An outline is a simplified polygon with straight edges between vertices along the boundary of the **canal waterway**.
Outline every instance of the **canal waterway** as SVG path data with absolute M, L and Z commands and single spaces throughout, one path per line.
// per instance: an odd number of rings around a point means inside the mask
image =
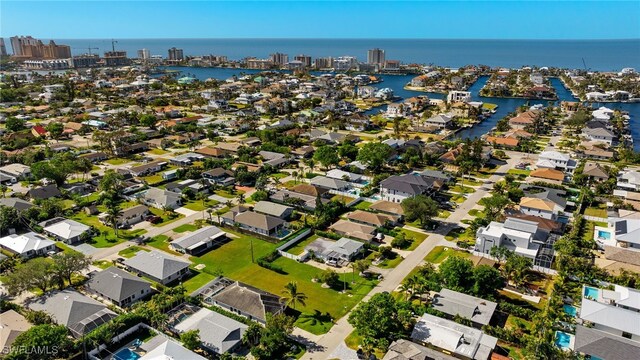
M 539 104 L 548 105 L 550 101 L 513 98 L 500 98 L 479 96 L 479 92 L 488 80 L 489 76 L 481 76 L 469 89 L 472 96 L 472 101 L 479 101 L 499 105 L 495 113 L 489 118 L 469 128 L 464 129 L 457 133 L 456 137 L 465 139 L 479 137 L 495 127 L 498 121 L 524 104 L 534 105 Z M 220 80 L 224 80 L 232 77 L 258 73 L 263 70 L 228 68 L 205 68 L 183 67 L 165 67 L 164 69 L 172 71 L 179 71 L 181 76 L 190 76 L 202 80 L 212 78 Z M 388 87 L 394 90 L 394 94 L 402 99 L 408 98 L 420 95 L 425 95 L 435 99 L 442 99 L 445 95 L 438 93 L 412 91 L 403 88 L 415 75 L 379 75 L 383 82 L 376 84 L 378 88 Z M 640 103 L 593 103 L 594 108 L 602 106 L 628 112 L 630 116 L 630 128 L 634 143 L 635 150 L 640 152 Z M 551 85 L 556 89 L 559 101 L 578 101 L 558 78 L 550 78 Z M 366 111 L 369 114 L 375 114 L 386 109 L 386 105 Z M 313 72 L 313 74 L 321 74 L 324 72 Z

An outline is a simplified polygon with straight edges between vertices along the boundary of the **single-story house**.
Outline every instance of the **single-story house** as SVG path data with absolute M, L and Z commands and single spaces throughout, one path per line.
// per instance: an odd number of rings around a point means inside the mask
M 176 251 L 193 255 L 200 254 L 214 247 L 214 246 L 223 242 L 227 239 L 227 234 L 220 229 L 214 226 L 206 226 L 172 241 L 169 246 L 172 249 Z
M 34 206 L 36 206 L 27 201 L 17 198 L 10 197 L 8 198 L 0 198 L 0 206 L 12 207 L 19 211 L 24 211 L 29 209 Z
M 446 314 L 452 318 L 457 315 L 463 318 L 471 320 L 475 327 L 479 328 L 484 325 L 488 325 L 497 307 L 497 303 L 455 291 L 443 287 L 440 292 L 434 295 L 432 299 L 432 304 L 433 308 Z
M 267 314 L 275 315 L 281 313 L 285 310 L 285 306 L 280 300 L 280 296 L 269 293 L 246 284 L 222 277 L 218 277 L 203 286 L 191 294 L 191 296 L 200 298 L 206 304 L 219 306 L 227 310 L 264 324 L 266 323 Z
M 349 237 L 368 242 L 370 242 L 375 238 L 376 228 L 368 225 L 359 224 L 357 223 L 344 220 L 339 220 L 331 225 L 329 229 L 338 234 L 344 236 Z
M 393 202 L 384 200 L 380 200 L 369 206 L 369 210 L 372 210 L 381 213 L 393 216 L 399 220 L 401 220 L 404 215 L 404 211 L 400 203 Z
M 140 300 L 150 295 L 152 291 L 150 283 L 143 279 L 133 275 L 117 267 L 112 266 L 93 275 L 86 285 L 87 290 L 104 298 L 116 305 L 123 307 L 128 306 L 135 302 Z
M 31 189 L 26 193 L 28 197 L 34 200 L 43 199 L 47 199 L 55 197 L 62 197 L 62 194 L 58 188 L 55 184 L 51 184 L 44 186 L 40 187 Z
M 180 207 L 182 202 L 182 195 L 166 190 L 152 187 L 146 190 L 142 196 L 142 201 L 146 204 L 153 207 L 161 209 L 166 208 L 174 209 Z
M 379 213 L 375 213 L 361 210 L 357 210 L 347 214 L 346 216 L 350 221 L 367 225 L 372 226 L 377 228 L 379 227 L 390 226 L 395 225 L 397 219 L 393 216 Z
M 94 329 L 116 317 L 116 313 L 107 308 L 107 306 L 70 288 L 65 290 L 58 290 L 30 301 L 26 306 L 32 310 L 39 311 L 43 311 L 50 315 L 57 324 L 63 325 L 70 329 L 73 336 L 79 338 L 90 332 Z
M 122 214 L 118 218 L 117 222 L 117 226 L 129 225 L 133 225 L 138 223 L 144 220 L 149 213 L 149 208 L 144 205 L 135 205 L 135 206 L 122 210 Z M 99 220 L 104 223 L 107 224 L 108 215 L 105 213 L 99 215 Z
M 8 310 L 0 314 L 0 327 L 3 331 L 0 331 L 0 349 L 3 349 L 3 353 L 5 353 L 10 349 L 12 344 L 17 337 L 31 328 L 33 325 L 28 322 L 24 316 L 14 310 Z
M 282 219 L 287 219 L 292 215 L 293 211 L 292 207 L 279 204 L 267 201 L 258 201 L 254 206 L 253 211 L 259 213 L 276 217 Z
M 215 184 L 223 186 L 227 186 L 232 185 L 235 181 L 234 174 L 232 171 L 221 168 L 216 168 L 209 170 L 202 173 L 203 178 L 207 179 L 211 184 Z
M 144 176 L 150 175 L 160 171 L 167 165 L 167 162 L 159 160 L 155 160 L 150 162 L 146 164 L 141 165 L 132 167 L 129 170 L 133 176 L 139 177 Z
M 55 218 L 39 224 L 43 227 L 43 231 L 48 235 L 55 238 L 60 241 L 62 241 L 67 244 L 73 244 L 81 241 L 85 235 L 90 233 L 91 229 L 90 227 L 74 220 L 62 218 Z
M 13 234 L 0 238 L 0 247 L 14 254 L 20 255 L 24 258 L 30 258 L 38 256 L 44 256 L 53 251 L 57 250 L 55 242 L 46 238 L 39 234 L 33 232 L 30 232 L 20 235 Z
M 213 311 L 205 308 L 201 308 L 194 313 L 188 316 L 173 327 L 180 333 L 193 330 L 199 330 L 200 339 L 203 347 L 217 354 L 223 354 L 228 352 L 232 352 L 242 344 L 242 337 L 248 326 L 235 320 Z
M 134 257 L 125 260 L 123 264 L 132 271 L 139 273 L 152 279 L 162 284 L 167 284 L 182 278 L 189 273 L 189 267 L 192 263 L 182 258 L 168 254 L 168 253 L 156 250 L 149 251 L 151 252 L 142 251 L 138 252 Z
M 139 348 L 147 352 L 137 360 L 177 359 L 194 360 L 206 360 L 208 359 L 187 349 L 174 340 L 163 335 L 157 335 L 149 341 L 143 343 Z M 163 341 L 159 344 L 153 340 L 156 339 Z
M 323 252 L 317 255 L 326 260 L 341 261 L 351 261 L 359 255 L 363 251 L 364 247 L 364 243 L 343 237 L 336 241 L 331 241 Z
M 262 214 L 251 211 L 244 211 L 234 215 L 232 210 L 222 216 L 225 223 L 232 225 L 237 225 L 242 229 L 266 236 L 279 237 L 286 226 L 286 221 L 276 217 L 269 215 Z

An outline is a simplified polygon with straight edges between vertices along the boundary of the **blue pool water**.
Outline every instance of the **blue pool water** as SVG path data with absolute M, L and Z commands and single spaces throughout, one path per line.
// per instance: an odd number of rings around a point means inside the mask
M 563 305 L 563 309 L 565 313 L 573 317 L 576 317 L 577 311 L 576 307 L 569 305 Z
M 555 338 L 555 344 L 562 349 L 570 349 L 570 347 L 571 335 L 560 331 L 556 331 Z
M 115 354 L 113 359 L 116 360 L 136 360 L 142 357 L 138 354 L 134 352 L 129 349 L 126 348 L 121 350 Z
M 585 287 L 584 295 L 585 297 L 589 297 L 594 299 L 598 299 L 599 295 L 599 289 L 590 287 Z
M 607 239 L 607 240 L 610 239 L 611 235 L 610 232 L 606 231 L 603 231 L 599 230 L 598 233 L 598 238 Z

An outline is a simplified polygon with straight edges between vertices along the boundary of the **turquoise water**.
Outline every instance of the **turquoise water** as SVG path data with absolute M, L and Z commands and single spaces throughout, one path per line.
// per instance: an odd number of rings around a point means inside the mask
M 498 105 L 496 113 L 486 120 L 469 128 L 464 129 L 456 134 L 456 137 L 465 139 L 479 137 L 495 127 L 497 122 L 509 113 L 515 111 L 518 107 L 527 103 L 531 105 L 540 104 L 546 105 L 550 102 L 543 100 L 532 100 L 512 98 L 502 98 L 484 97 L 477 95 L 488 79 L 488 76 L 482 76 L 468 89 L 472 94 L 472 100 L 492 103 Z M 176 70 L 181 72 L 181 76 L 188 76 L 203 80 L 210 78 L 225 80 L 233 76 L 241 76 L 245 74 L 256 74 L 263 70 L 247 69 L 213 68 L 179 67 L 163 67 L 168 70 Z M 395 95 L 404 99 L 420 95 L 426 95 L 434 99 L 442 99 L 444 94 L 422 92 L 407 90 L 403 88 L 415 75 L 379 75 L 384 81 L 374 86 L 381 88 L 386 87 L 393 89 Z M 617 109 L 629 112 L 630 116 L 630 129 L 636 151 L 640 151 L 640 103 L 593 103 L 594 107 L 606 106 L 613 109 Z M 556 77 L 549 80 L 557 92 L 559 101 L 577 101 Z M 370 109 L 366 114 L 377 114 L 381 110 L 385 110 L 386 106 Z M 311 72 L 315 74 L 321 74 L 325 72 Z
M 114 359 L 119 360 L 136 360 L 142 357 L 138 354 L 134 352 L 129 349 L 126 348 L 119 351 L 119 352 L 114 355 Z
M 563 309 L 565 313 L 573 317 L 576 317 L 577 312 L 577 308 L 573 306 L 564 304 L 566 305 L 563 305 Z
M 599 296 L 599 289 L 590 287 L 585 287 L 585 289 L 584 293 L 585 297 L 589 297 L 595 299 L 597 299 Z
M 439 39 L 117 39 L 116 49 L 127 51 L 129 56 L 135 57 L 139 49 L 148 48 L 152 55 L 160 55 L 167 56 L 167 50 L 173 46 L 183 49 L 185 56 L 198 56 L 210 54 L 227 56 L 229 59 L 236 60 L 251 56 L 266 58 L 272 53 L 279 52 L 288 54 L 291 60 L 296 54 L 307 54 L 314 58 L 319 57 L 355 56 L 362 61 L 366 60 L 367 50 L 377 47 L 385 50 L 387 59 L 397 59 L 405 63 L 431 63 L 443 66 L 460 67 L 469 64 L 482 64 L 491 66 L 516 67 L 530 65 L 572 68 L 588 68 L 602 71 L 619 70 L 625 67 L 640 68 L 640 39 L 624 40 L 485 40 L 477 39 L 461 40 Z M 100 48 L 100 52 L 112 47 L 111 39 L 54 39 L 57 43 L 69 45 L 74 55 L 85 53 L 88 46 Z M 44 43 L 50 39 L 43 39 Z
M 556 331 L 555 340 L 555 344 L 562 349 L 570 349 L 570 347 L 571 335 L 560 331 Z
M 603 231 L 599 230 L 598 233 L 598 238 L 606 239 L 610 239 L 611 235 L 610 232 L 606 231 Z

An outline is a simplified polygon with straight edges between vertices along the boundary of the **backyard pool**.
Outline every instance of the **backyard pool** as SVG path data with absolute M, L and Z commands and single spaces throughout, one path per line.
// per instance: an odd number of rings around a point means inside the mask
M 555 338 L 555 345 L 562 349 L 571 349 L 571 342 L 573 335 L 564 332 L 558 331 L 556 331 Z
M 563 305 L 563 309 L 565 313 L 575 318 L 577 313 L 577 308 L 573 306 L 564 304 L 566 305 Z
M 114 355 L 112 359 L 115 360 L 136 360 L 140 358 L 141 356 L 127 348 L 126 348 L 119 351 Z
M 598 238 L 600 239 L 604 239 L 608 240 L 612 237 L 611 236 L 610 232 L 606 231 L 599 230 L 598 233 Z
M 599 297 L 599 289 L 590 287 L 585 287 L 584 296 L 588 298 L 594 299 L 598 299 Z

